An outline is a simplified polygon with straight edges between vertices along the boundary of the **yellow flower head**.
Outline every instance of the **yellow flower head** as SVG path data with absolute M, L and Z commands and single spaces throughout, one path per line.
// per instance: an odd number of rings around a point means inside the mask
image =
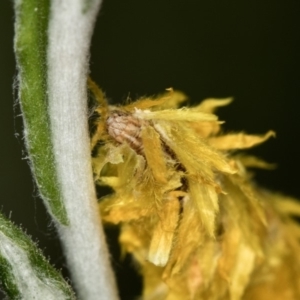
M 91 140 L 91 147 L 94 153 L 93 166 L 96 183 L 113 187 L 114 193 L 100 199 L 100 209 L 103 221 L 121 225 L 120 242 L 124 252 L 131 253 L 140 265 L 144 281 L 143 299 L 300 299 L 300 261 L 295 254 L 300 250 L 294 236 L 300 236 L 300 230 L 287 215 L 300 209 L 292 200 L 285 201 L 294 207 L 289 210 L 281 200 L 282 196 L 274 195 L 253 186 L 245 167 L 271 167 L 267 163 L 250 156 L 233 155 L 235 150 L 256 146 L 275 134 L 271 131 L 261 136 L 243 134 L 222 134 L 217 116 L 213 114 L 216 108 L 229 104 L 232 99 L 207 99 L 194 108 L 178 108 L 186 98 L 182 93 L 170 89 L 165 93 L 155 98 L 144 98 L 123 106 L 108 106 L 102 93 L 90 79 L 89 87 L 99 102 L 95 110 L 99 117 L 94 122 L 95 131 Z M 298 268 L 291 269 L 291 264 L 298 264 Z M 273 290 L 279 286 L 282 294 Z

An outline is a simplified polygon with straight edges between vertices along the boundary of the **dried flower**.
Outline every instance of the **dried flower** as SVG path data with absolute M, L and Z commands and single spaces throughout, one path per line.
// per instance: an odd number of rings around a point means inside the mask
M 114 188 L 114 193 L 100 199 L 100 209 L 104 222 L 119 224 L 121 228 L 119 240 L 124 252 L 131 253 L 139 264 L 144 281 L 143 299 L 231 299 L 300 299 L 300 247 L 297 240 L 300 236 L 300 228 L 290 217 L 291 213 L 300 215 L 300 206 L 292 199 L 263 190 L 252 183 L 246 167 L 270 168 L 269 164 L 251 156 L 233 154 L 233 150 L 249 148 L 261 143 L 275 134 L 271 131 L 262 136 L 242 134 L 222 134 L 219 121 L 214 113 L 215 109 L 230 103 L 231 99 L 207 99 L 197 106 L 190 108 L 178 108 L 186 97 L 181 93 L 170 89 L 164 94 L 155 98 L 146 98 L 121 106 L 108 106 L 102 93 L 90 79 L 89 86 L 99 103 L 95 111 L 99 115 L 94 124 L 96 129 L 90 142 L 94 153 L 93 166 L 96 183 Z

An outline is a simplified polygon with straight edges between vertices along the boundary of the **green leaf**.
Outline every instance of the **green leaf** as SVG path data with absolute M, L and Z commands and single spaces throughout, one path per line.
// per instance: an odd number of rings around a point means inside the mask
M 65 281 L 59 272 L 52 267 L 41 252 L 25 233 L 0 214 L 0 279 L 2 283 L 2 288 L 10 299 L 75 299 L 74 293 L 69 285 Z
M 24 122 L 24 132 L 32 170 L 34 174 L 40 193 L 51 213 L 58 221 L 65 225 L 68 225 L 68 219 L 61 195 L 59 182 L 57 176 L 54 160 L 53 150 L 51 142 L 51 134 L 48 114 L 47 91 L 47 65 L 46 61 L 47 55 L 47 29 L 48 25 L 50 0 L 15 0 L 16 21 L 15 30 L 16 34 L 15 41 L 15 49 L 19 73 L 19 96 Z

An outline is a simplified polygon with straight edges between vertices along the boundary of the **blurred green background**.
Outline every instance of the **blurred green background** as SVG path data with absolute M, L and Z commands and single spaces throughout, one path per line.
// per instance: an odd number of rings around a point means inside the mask
M 256 181 L 267 188 L 300 198 L 299 181 L 299 147 L 300 119 L 299 112 L 300 90 L 299 74 L 300 68 L 300 2 L 296 0 L 260 0 L 244 1 L 240 0 L 216 1 L 162 0 L 158 1 L 142 0 L 104 0 L 93 37 L 90 64 L 92 78 L 103 88 L 112 103 L 121 102 L 129 96 L 134 99 L 140 96 L 156 94 L 169 87 L 180 89 L 190 96 L 190 103 L 196 103 L 207 97 L 224 97 L 233 96 L 236 100 L 229 106 L 219 110 L 220 119 L 226 121 L 225 131 L 245 131 L 249 133 L 263 133 L 270 129 L 277 131 L 277 137 L 250 151 L 270 162 L 277 162 L 278 168 L 274 171 L 257 171 Z M 2 212 L 27 231 L 38 243 L 54 265 L 63 269 L 63 273 L 67 276 L 64 259 L 50 219 L 45 212 L 32 178 L 26 157 L 22 135 L 22 122 L 16 96 L 13 96 L 13 83 L 16 72 L 13 50 L 13 1 L 1 0 L 0 5 L 0 77 L 1 105 L 0 132 L 1 150 L 0 205 Z M 118 251 L 116 250 L 112 259 L 118 276 L 122 299 L 132 299 L 139 292 L 140 284 L 136 284 L 136 278 L 129 266 L 134 264 L 127 259 L 124 267 L 118 259 Z M 109 239 L 115 246 L 115 239 L 112 235 Z

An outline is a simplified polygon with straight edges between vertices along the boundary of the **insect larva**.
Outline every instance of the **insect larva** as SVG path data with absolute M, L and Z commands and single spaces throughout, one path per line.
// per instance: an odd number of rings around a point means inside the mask
M 122 144 L 122 143 L 127 142 L 132 149 L 139 153 L 143 150 L 143 146 L 141 138 L 141 133 L 142 121 L 134 117 L 130 114 L 119 110 L 115 110 L 110 112 L 109 116 L 106 121 L 108 134 L 112 137 L 118 142 Z

